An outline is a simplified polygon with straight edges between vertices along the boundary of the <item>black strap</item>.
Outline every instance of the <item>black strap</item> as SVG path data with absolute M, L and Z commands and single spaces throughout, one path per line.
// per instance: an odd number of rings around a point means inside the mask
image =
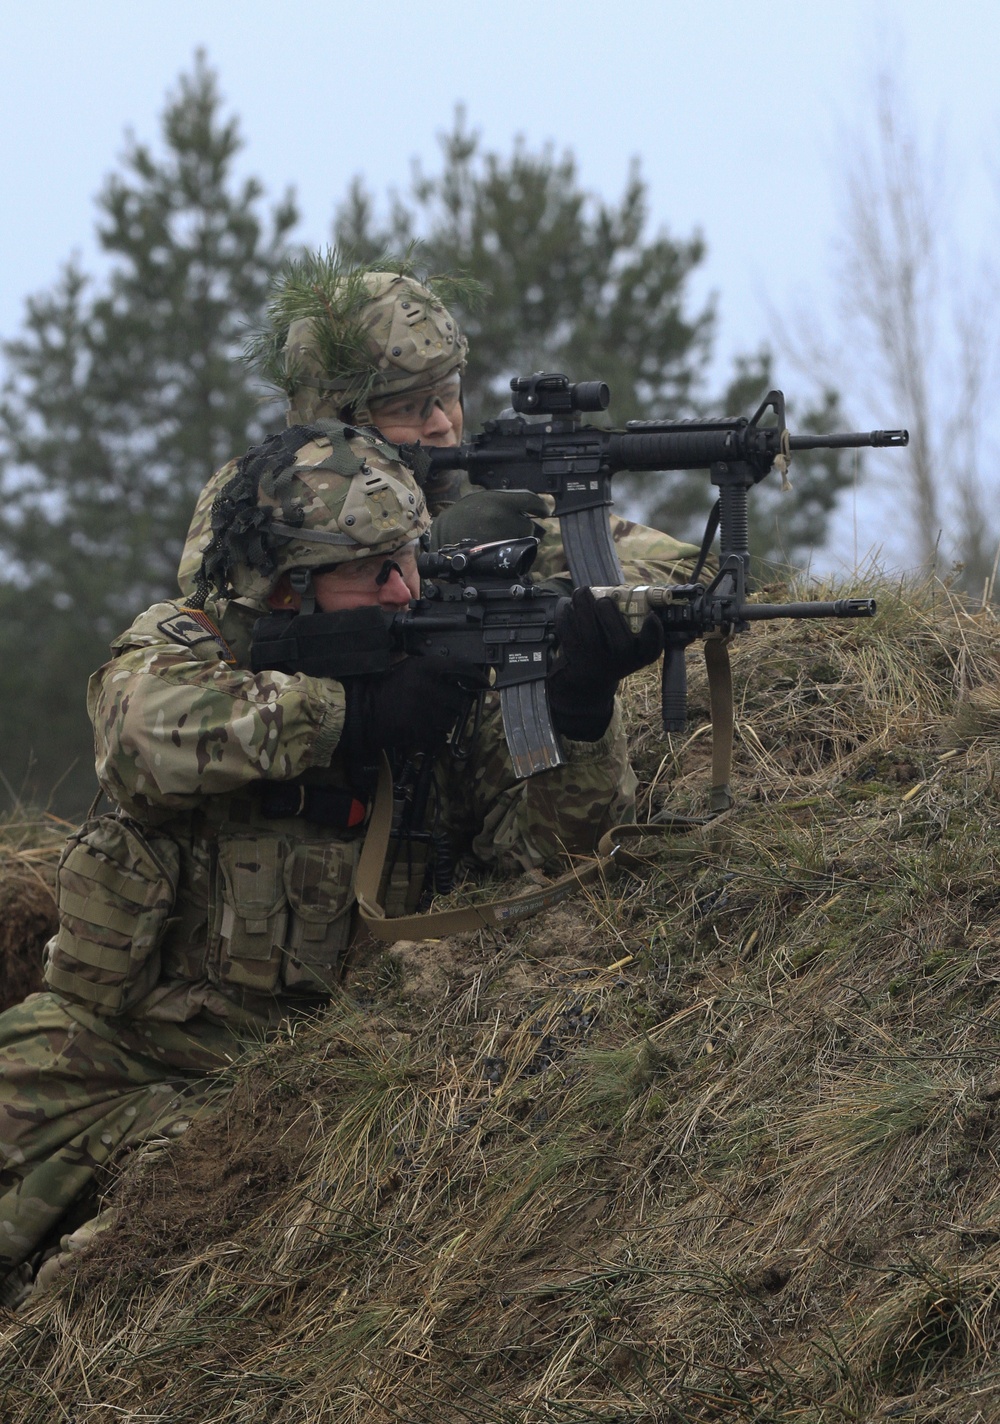
M 260 782 L 257 792 L 261 812 L 266 818 L 283 819 L 298 817 L 310 823 L 344 831 L 358 829 L 363 825 L 367 814 L 367 804 L 345 789 L 304 784 L 300 779 L 289 781 Z
M 720 501 L 717 499 L 709 515 L 695 567 L 690 579 L 690 583 L 697 583 L 703 571 L 709 552 L 720 522 Z

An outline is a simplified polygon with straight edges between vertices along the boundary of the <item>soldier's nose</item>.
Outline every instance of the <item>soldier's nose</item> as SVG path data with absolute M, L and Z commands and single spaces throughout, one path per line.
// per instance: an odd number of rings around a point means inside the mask
M 394 566 L 385 582 L 379 589 L 379 603 L 388 606 L 406 606 L 414 596 L 407 585 L 398 568 Z
M 422 427 L 424 433 L 430 435 L 446 433 L 451 427 L 451 423 L 440 402 L 435 402 Z

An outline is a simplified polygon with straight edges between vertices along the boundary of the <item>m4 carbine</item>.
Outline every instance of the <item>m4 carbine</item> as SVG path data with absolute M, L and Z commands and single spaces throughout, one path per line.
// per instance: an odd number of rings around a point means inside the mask
M 489 488 L 523 488 L 553 496 L 573 583 L 591 585 L 596 594 L 614 598 L 636 629 L 651 610 L 660 618 L 666 636 L 662 675 L 662 713 L 665 732 L 682 731 L 686 724 L 685 647 L 696 638 L 705 638 L 713 722 L 713 810 L 730 805 L 729 773 L 732 752 L 733 706 L 727 639 L 758 619 L 873 616 L 876 601 L 865 598 L 778 604 L 749 604 L 748 490 L 776 467 L 785 475 L 794 450 L 906 446 L 909 432 L 898 430 L 792 436 L 786 427 L 784 393 L 772 389 L 753 416 L 672 422 L 632 421 L 623 432 L 581 425 L 580 412 L 606 410 L 611 396 L 606 383 L 595 381 L 571 384 L 564 375 L 539 373 L 511 380 L 513 412 L 488 422 L 470 445 L 425 451 L 432 469 L 465 468 L 473 482 Z M 610 529 L 611 479 L 617 471 L 663 471 L 705 468 L 720 493 L 709 519 L 691 584 L 625 588 Z M 707 587 L 698 581 L 717 528 L 720 536 L 719 572 Z M 762 424 L 769 411 L 773 423 Z
M 399 653 L 446 659 L 473 665 L 489 673 L 499 697 L 506 739 L 516 774 L 522 778 L 563 763 L 559 740 L 552 725 L 546 685 L 555 638 L 555 613 L 562 596 L 530 581 L 527 574 L 539 544 L 535 538 L 476 545 L 471 541 L 418 555 L 422 595 L 408 610 L 396 612 L 370 607 L 307 615 L 275 613 L 258 620 L 254 627 L 251 657 L 253 671 L 268 669 L 339 678 L 383 673 Z M 453 751 L 461 755 L 461 727 L 452 738 Z
M 466 469 L 472 482 L 491 489 L 527 489 L 552 496 L 574 585 L 622 585 L 623 577 L 612 539 L 608 516 L 613 475 L 625 471 L 672 471 L 707 468 L 720 493 L 721 523 L 740 547 L 746 547 L 746 491 L 776 467 L 785 470 L 794 450 L 904 446 L 908 432 L 898 430 L 818 435 L 791 435 L 786 428 L 784 394 L 773 389 L 750 419 L 744 416 L 702 420 L 629 422 L 623 432 L 581 424 L 581 413 L 605 410 L 611 398 L 608 385 L 599 381 L 572 383 L 562 374 L 538 373 L 511 380 L 513 413 L 488 421 L 472 442 L 457 447 L 424 449 L 431 470 Z M 770 410 L 775 423 L 764 426 L 761 421 Z

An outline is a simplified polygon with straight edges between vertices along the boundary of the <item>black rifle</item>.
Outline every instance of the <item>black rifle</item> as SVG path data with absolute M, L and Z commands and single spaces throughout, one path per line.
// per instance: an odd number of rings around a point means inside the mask
M 790 435 L 785 426 L 784 393 L 771 390 L 754 416 L 702 420 L 629 422 L 623 432 L 581 424 L 580 413 L 605 410 L 611 400 L 608 385 L 597 380 L 573 384 L 562 374 L 538 373 L 511 380 L 513 413 L 489 421 L 471 443 L 455 447 L 423 449 L 432 470 L 465 469 L 473 482 L 487 488 L 527 489 L 552 496 L 574 585 L 622 585 L 623 575 L 612 541 L 608 516 L 612 476 L 623 471 L 673 471 L 709 468 L 711 481 L 718 486 L 724 545 L 746 547 L 746 492 L 776 465 L 785 467 L 794 450 L 905 446 L 909 440 L 906 430 L 818 435 Z M 776 423 L 764 427 L 760 421 L 771 410 Z
M 506 738 L 516 774 L 522 778 L 563 763 L 563 756 L 551 719 L 546 686 L 555 636 L 555 612 L 561 596 L 531 582 L 527 575 L 539 541 L 527 538 L 477 545 L 470 541 L 418 556 L 422 595 L 408 610 L 392 613 L 376 607 L 306 615 L 277 613 L 262 618 L 254 625 L 251 658 L 253 671 L 272 669 L 338 678 L 385 672 L 398 653 L 451 659 L 475 665 L 491 673 L 493 689 L 498 691 Z M 452 735 L 452 751 L 461 756 L 463 726 Z

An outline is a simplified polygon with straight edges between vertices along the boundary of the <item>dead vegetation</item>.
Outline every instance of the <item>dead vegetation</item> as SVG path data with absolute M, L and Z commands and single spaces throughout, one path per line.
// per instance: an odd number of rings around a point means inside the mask
M 623 876 L 504 937 L 472 937 L 361 952 L 332 1011 L 249 1055 L 222 1116 L 199 1123 L 168 1152 L 128 1170 L 112 1197 L 119 1215 L 66 1283 L 2 1323 L 0 1414 L 12 1424 L 169 1420 L 173 1424 L 531 1424 L 661 1420 L 676 1424 L 854 1424 L 885 1419 L 960 1424 L 1000 1418 L 1000 996 L 1000 888 L 996 879 L 997 625 L 937 585 L 914 591 L 882 586 L 875 623 L 759 627 L 734 650 L 740 700 L 736 811 L 677 842 L 644 842 L 644 874 Z M 656 732 L 656 680 L 631 688 L 628 714 L 647 807 L 697 811 L 704 803 L 708 755 L 705 685 L 692 660 L 690 733 L 667 748 Z
M 28 994 L 41 988 L 42 947 L 56 929 L 55 906 L 52 893 L 55 866 L 69 827 L 57 818 L 49 816 L 32 819 L 20 814 L 0 822 L 0 1011 L 19 1002 Z

